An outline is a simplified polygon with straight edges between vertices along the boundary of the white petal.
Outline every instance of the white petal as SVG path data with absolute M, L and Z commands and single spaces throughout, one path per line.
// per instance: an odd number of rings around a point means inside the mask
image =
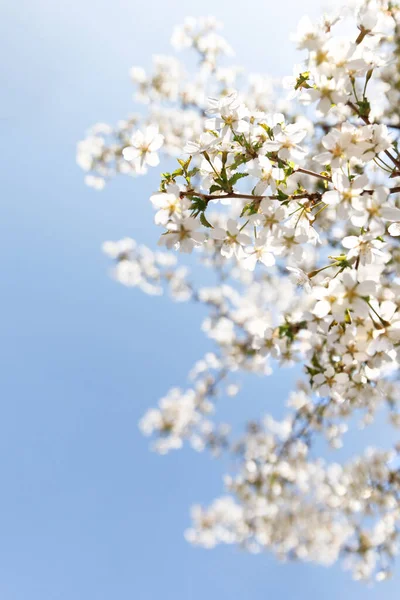
M 159 149 L 160 149 L 163 144 L 164 140 L 164 136 L 158 133 L 149 145 L 149 149 L 151 152 L 155 152 Z
M 246 257 L 242 262 L 243 267 L 247 269 L 247 270 L 254 271 L 256 263 L 257 263 L 257 258 L 255 254 L 253 254 L 251 255 Z
M 135 148 L 130 146 L 123 149 L 122 153 L 125 160 L 129 161 L 133 160 L 138 157 L 138 150 Z
M 209 232 L 212 239 L 219 240 L 224 240 L 226 237 L 226 231 L 223 229 L 219 227 L 216 227 Z
M 386 206 L 388 207 L 382 207 L 381 211 L 381 215 L 383 219 L 390 221 L 400 221 L 400 209 L 394 207 L 390 207 Z
M 144 142 L 144 134 L 141 132 L 143 131 L 138 130 L 133 134 L 131 139 L 132 145 L 133 145 L 138 148 L 142 146 Z
M 321 318 L 325 317 L 330 311 L 331 310 L 331 306 L 328 300 L 321 300 L 316 303 L 316 304 L 312 312 L 316 317 Z
M 330 205 L 334 205 L 339 203 L 340 199 L 340 195 L 339 194 L 336 190 L 332 190 L 327 192 L 323 195 L 323 200 L 326 204 Z
M 377 283 L 371 280 L 367 280 L 362 282 L 357 286 L 357 294 L 361 296 L 364 296 L 375 295 L 377 290 Z
M 146 154 L 146 162 L 149 166 L 153 166 L 153 167 L 157 166 L 160 162 L 158 155 L 156 152 L 150 152 Z
M 400 236 L 400 223 L 393 223 L 389 226 L 388 230 L 390 235 L 395 236 Z
M 335 376 L 335 379 L 338 383 L 343 384 L 347 383 L 349 379 L 349 377 L 347 373 L 340 373 Z
M 160 192 L 160 193 L 153 194 L 150 198 L 150 200 L 154 207 L 161 208 L 167 207 L 169 203 L 174 202 L 176 198 L 174 194 L 169 194 L 164 192 Z
M 260 258 L 260 262 L 261 262 L 266 266 L 273 266 L 275 263 L 275 258 L 273 254 L 269 252 L 264 252 Z
M 342 241 L 342 243 L 343 247 L 349 249 L 354 248 L 359 244 L 359 240 L 357 236 L 346 236 Z

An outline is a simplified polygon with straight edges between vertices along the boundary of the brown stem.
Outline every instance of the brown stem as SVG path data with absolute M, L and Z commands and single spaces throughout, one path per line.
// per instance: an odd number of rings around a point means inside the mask
M 321 174 L 307 169 L 302 168 L 298 168 L 294 171 L 297 172 L 303 173 L 326 181 L 331 181 L 331 178 L 327 176 Z
M 313 177 L 321 179 L 327 181 L 331 182 L 331 178 L 328 176 L 323 175 L 317 172 L 307 169 L 299 167 L 298 167 L 293 171 L 309 175 Z M 282 163 L 288 166 L 287 162 L 282 160 Z M 271 159 L 274 160 L 278 160 L 276 159 Z
M 231 198 L 241 198 L 255 201 L 260 202 L 264 199 L 278 200 L 282 199 L 277 195 L 273 195 L 267 196 L 246 194 L 234 193 L 234 192 L 221 195 L 205 194 L 193 191 L 188 192 L 181 192 L 180 196 L 183 197 L 192 196 L 196 196 L 201 198 L 207 201 L 224 199 Z M 304 193 L 288 196 L 287 200 L 306 199 L 311 199 L 313 200 L 322 198 L 322 194 L 319 192 L 308 192 Z
M 212 200 L 217 200 L 233 198 L 251 200 L 260 203 L 263 199 L 276 200 L 282 199 L 277 195 L 273 195 L 267 196 L 246 194 L 234 193 L 234 192 L 221 195 L 208 194 L 192 191 L 181 192 L 179 196 L 184 197 L 197 196 L 208 202 Z M 305 193 L 291 195 L 285 200 L 298 200 L 302 199 L 317 200 L 323 200 L 323 194 L 320 192 L 303 192 Z M 389 188 L 389 194 L 400 193 L 400 186 Z M 361 192 L 361 195 L 372 195 L 375 190 L 371 189 L 366 189 Z
M 357 38 L 355 43 L 358 45 L 363 41 L 365 37 L 368 33 L 368 30 L 361 26 L 360 33 Z

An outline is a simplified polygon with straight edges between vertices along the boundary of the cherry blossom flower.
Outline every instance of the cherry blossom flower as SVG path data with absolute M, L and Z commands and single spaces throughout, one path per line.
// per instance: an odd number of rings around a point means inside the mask
M 221 228 L 214 228 L 211 232 L 212 239 L 222 241 L 221 254 L 226 258 L 230 258 L 234 255 L 238 258 L 245 258 L 244 246 L 249 245 L 251 241 L 250 237 L 246 234 L 242 233 L 233 219 L 229 219 L 227 223 L 227 229 L 225 230 Z
M 168 185 L 166 191 L 155 194 L 149 198 L 155 208 L 159 209 L 158 210 L 155 216 L 155 224 L 165 226 L 171 218 L 177 217 L 181 217 L 184 212 L 188 207 L 189 203 L 187 199 L 180 196 L 180 188 L 176 185 Z
M 330 366 L 322 373 L 319 373 L 314 376 L 314 383 L 317 388 L 317 394 L 322 397 L 323 396 L 330 396 L 332 389 L 337 389 L 340 391 L 345 384 L 349 381 L 349 377 L 347 373 L 343 372 L 336 373 L 334 367 Z
M 368 184 L 368 177 L 364 175 L 357 176 L 351 180 L 341 172 L 335 171 L 332 177 L 332 182 L 336 190 L 327 191 L 324 195 L 323 199 L 326 204 L 333 205 L 338 205 L 341 201 L 344 205 L 344 211 L 348 210 L 348 204 L 359 198 Z M 342 214 L 345 216 L 346 212 Z
M 342 242 L 343 247 L 350 250 L 347 254 L 348 259 L 356 258 L 359 259 L 362 265 L 367 265 L 386 260 L 383 250 L 385 243 L 380 240 L 375 238 L 372 234 L 364 234 L 360 236 L 348 236 L 343 239 Z
M 282 169 L 276 168 L 266 156 L 261 155 L 249 168 L 250 175 L 257 178 L 259 180 L 254 189 L 254 195 L 261 195 L 265 193 L 267 189 L 270 189 L 273 194 L 276 190 L 276 181 L 284 179 L 284 174 Z
M 204 241 L 205 237 L 204 233 L 197 231 L 199 224 L 195 218 L 188 217 L 183 220 L 173 221 L 167 223 L 167 234 L 160 239 L 160 244 L 170 248 L 174 247 L 186 253 L 191 252 L 194 246 Z
M 157 152 L 161 147 L 164 141 L 164 137 L 159 132 L 157 126 L 148 126 L 143 132 L 139 130 L 134 133 L 131 139 L 131 145 L 123 149 L 123 156 L 128 161 L 133 161 L 138 171 L 142 173 L 147 165 L 155 167 L 159 164 L 159 158 Z
M 267 267 L 271 266 L 275 264 L 275 257 L 271 249 L 268 245 L 267 239 L 267 235 L 265 234 L 256 239 L 254 242 L 254 246 L 246 247 L 246 256 L 242 259 L 242 263 L 245 268 L 253 271 L 258 261 Z
M 307 135 L 306 131 L 302 130 L 295 124 L 290 124 L 280 128 L 280 131 L 274 136 L 274 140 L 266 142 L 264 146 L 264 150 L 271 151 L 277 151 L 279 157 L 284 160 L 291 160 L 295 162 L 300 162 L 304 157 L 304 149 L 299 144 Z

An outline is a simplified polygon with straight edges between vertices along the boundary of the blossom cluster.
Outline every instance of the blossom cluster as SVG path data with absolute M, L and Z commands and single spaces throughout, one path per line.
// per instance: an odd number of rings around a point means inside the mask
M 272 550 L 281 558 L 293 558 L 329 564 L 342 557 L 356 579 L 387 579 L 398 550 L 400 515 L 399 448 L 370 448 L 346 464 L 320 458 L 315 443 L 321 436 L 333 450 L 343 447 L 345 433 L 357 420 L 363 427 L 372 423 L 378 409 L 387 410 L 389 424 L 400 427 L 400 386 L 397 376 L 400 358 L 400 153 L 398 149 L 400 69 L 400 8 L 387 0 L 365 0 L 316 22 L 304 17 L 292 39 L 307 56 L 279 85 L 267 77 L 219 64 L 233 53 L 214 19 L 188 19 L 173 32 L 172 43 L 176 49 L 192 48 L 199 58 L 199 69 L 193 79 L 178 58 L 155 56 L 152 75 L 135 66 L 130 74 L 138 89 L 136 99 L 147 105 L 147 113 L 124 120 L 114 130 L 100 123 L 78 145 L 78 163 L 87 173 L 86 182 L 99 190 L 117 172 L 139 175 L 159 165 L 161 155 L 177 158 L 176 169 L 162 174 L 159 189 L 150 196 L 163 252 L 153 252 L 129 239 L 104 244 L 104 250 L 114 261 L 113 275 L 124 285 L 140 287 L 145 293 L 160 294 L 167 288 L 174 300 L 198 302 L 208 309 L 201 328 L 214 348 L 192 370 L 188 389 L 173 388 L 140 422 L 143 434 L 155 436 L 153 448 L 163 454 L 188 442 L 197 450 L 210 449 L 213 453 L 230 452 L 235 458 L 236 469 L 225 479 L 226 494 L 206 508 L 195 506 L 187 540 L 209 548 L 219 543 L 237 543 L 251 551 Z M 214 423 L 218 397 L 237 395 L 244 371 L 268 377 L 278 368 L 300 367 L 302 374 L 287 402 L 287 415 L 277 422 L 270 415 L 249 424 L 239 441 L 230 434 L 228 425 Z M 197 255 L 203 267 L 212 270 L 214 285 L 196 285 L 191 272 L 177 262 L 178 253 Z

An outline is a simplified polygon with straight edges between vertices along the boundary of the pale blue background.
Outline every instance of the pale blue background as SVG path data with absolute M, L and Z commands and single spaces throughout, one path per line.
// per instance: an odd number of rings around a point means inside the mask
M 157 174 L 141 180 L 120 179 L 99 194 L 85 187 L 74 157 L 75 145 L 87 127 L 99 120 L 113 123 L 132 110 L 128 68 L 133 64 L 149 65 L 151 53 L 167 52 L 171 28 L 187 14 L 213 14 L 226 21 L 227 36 L 237 49 L 237 61 L 252 69 L 283 75 L 297 58 L 287 39 L 302 13 L 318 14 L 317 0 L 298 2 L 249 1 L 241 5 L 226 1 L 182 2 L 103 0 L 2 1 L 0 22 L 1 76 L 1 154 L 0 275 L 1 279 L 0 382 L 0 600 L 204 600 L 255 600 L 278 597 L 300 600 L 313 598 L 396 599 L 400 579 L 370 589 L 356 584 L 337 567 L 330 570 L 304 565 L 282 565 L 268 555 L 253 557 L 227 546 L 211 552 L 193 548 L 182 539 L 189 522 L 189 506 L 196 501 L 207 503 L 222 491 L 221 478 L 224 465 L 187 450 L 162 458 L 149 452 L 147 442 L 138 432 L 137 419 L 172 385 L 184 385 L 187 371 L 209 346 L 197 329 L 203 313 L 196 307 L 172 303 L 123 288 L 107 277 L 108 262 L 99 251 L 102 241 L 130 235 L 153 246 L 158 238 L 147 197 L 156 186 Z M 282 377 L 252 384 L 246 397 L 224 402 L 220 411 L 239 423 L 244 414 L 257 415 L 262 409 L 275 411 L 282 403 L 291 382 Z M 358 436 L 348 438 L 351 450 L 355 449 Z M 187 332 L 194 322 L 189 347 Z

